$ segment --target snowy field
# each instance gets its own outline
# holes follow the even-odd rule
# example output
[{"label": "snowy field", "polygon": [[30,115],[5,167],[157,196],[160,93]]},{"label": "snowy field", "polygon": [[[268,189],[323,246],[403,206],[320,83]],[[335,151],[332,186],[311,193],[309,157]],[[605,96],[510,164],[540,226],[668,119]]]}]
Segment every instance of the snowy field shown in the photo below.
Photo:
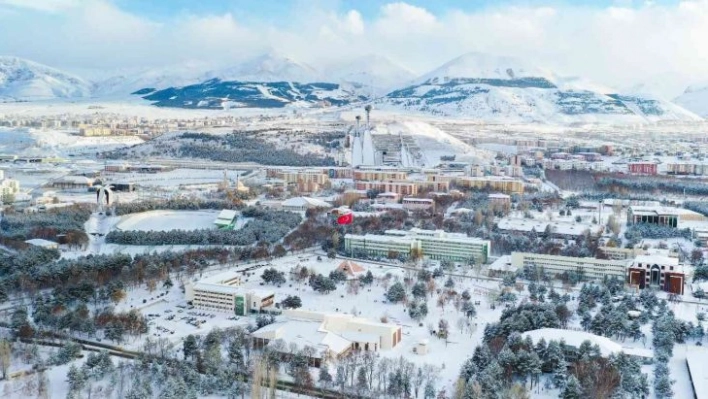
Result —
[{"label": "snowy field", "polygon": [[50,156],[67,157],[79,155],[95,155],[96,152],[107,151],[142,143],[143,139],[133,136],[84,137],[65,130],[21,128],[17,129],[0,128],[0,153],[13,154],[27,156],[40,156],[45,157]]},{"label": "snowy field", "polygon": [[127,215],[121,218],[120,222],[114,227],[118,230],[130,231],[162,231],[207,229],[215,227],[213,223],[219,212],[217,211],[169,211],[159,210]]}]

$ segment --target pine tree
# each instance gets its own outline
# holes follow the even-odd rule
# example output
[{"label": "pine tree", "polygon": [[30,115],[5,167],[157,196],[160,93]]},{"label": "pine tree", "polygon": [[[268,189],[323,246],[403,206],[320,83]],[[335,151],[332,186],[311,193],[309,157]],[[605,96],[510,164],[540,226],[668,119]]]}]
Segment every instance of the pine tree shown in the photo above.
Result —
[{"label": "pine tree", "polygon": [[427,294],[426,285],[422,282],[418,282],[413,286],[412,290],[412,294],[414,298],[419,298],[417,299],[425,298]]},{"label": "pine tree", "polygon": [[565,359],[561,359],[553,370],[553,374],[552,379],[554,384],[556,388],[565,388],[568,382],[568,367]]},{"label": "pine tree", "polygon": [[567,379],[567,383],[560,396],[561,399],[579,399],[584,398],[583,394],[582,389],[578,380],[573,374]]},{"label": "pine tree", "polygon": [[389,289],[386,294],[386,297],[389,301],[394,303],[402,301],[405,298],[406,294],[404,286],[399,282],[395,282]]},{"label": "pine tree", "polygon": [[369,386],[367,381],[367,377],[366,370],[362,367],[358,369],[357,378],[357,382],[356,386],[358,391],[363,392],[367,391]]},{"label": "pine tree", "polygon": [[431,381],[428,381],[425,386],[424,393],[424,399],[435,399],[436,393],[435,388]]},{"label": "pine tree", "polygon": [[330,384],[332,383],[332,377],[329,371],[327,363],[323,363],[320,368],[319,371],[319,375],[318,380],[322,386],[326,387]]}]

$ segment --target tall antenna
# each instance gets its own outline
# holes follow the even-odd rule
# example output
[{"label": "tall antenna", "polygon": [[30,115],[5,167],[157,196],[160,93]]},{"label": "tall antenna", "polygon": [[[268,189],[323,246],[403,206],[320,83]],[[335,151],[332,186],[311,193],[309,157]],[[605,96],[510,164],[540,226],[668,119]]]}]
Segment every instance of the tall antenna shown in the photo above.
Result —
[{"label": "tall antenna", "polygon": [[367,128],[370,129],[370,113],[372,109],[372,106],[369,104],[365,106]]}]

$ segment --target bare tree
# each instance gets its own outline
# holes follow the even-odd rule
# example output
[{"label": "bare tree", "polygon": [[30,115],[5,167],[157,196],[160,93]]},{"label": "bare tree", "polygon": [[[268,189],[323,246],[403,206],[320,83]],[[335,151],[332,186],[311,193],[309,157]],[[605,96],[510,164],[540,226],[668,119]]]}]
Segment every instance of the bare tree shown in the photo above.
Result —
[{"label": "bare tree", "polygon": [[7,379],[7,372],[9,369],[11,363],[11,359],[12,347],[10,341],[5,339],[1,339],[0,342],[0,370],[2,373],[3,379]]}]

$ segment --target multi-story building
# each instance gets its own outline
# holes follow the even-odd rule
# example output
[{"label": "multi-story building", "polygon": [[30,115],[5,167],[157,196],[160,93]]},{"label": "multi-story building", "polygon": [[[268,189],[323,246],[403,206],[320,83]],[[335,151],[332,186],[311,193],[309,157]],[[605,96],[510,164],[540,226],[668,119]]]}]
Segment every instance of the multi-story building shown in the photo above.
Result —
[{"label": "multi-story building", "polygon": [[403,181],[407,180],[408,176],[407,172],[394,168],[384,168],[368,169],[365,168],[361,169],[352,169],[352,178],[356,181]]},{"label": "multi-story building", "polygon": [[708,175],[708,163],[701,163],[681,162],[679,163],[668,163],[665,165],[666,169],[666,173],[670,175]]},{"label": "multi-story building", "polygon": [[245,290],[240,286],[241,282],[240,277],[232,272],[226,272],[202,280],[194,284],[190,283],[185,284],[185,292],[187,300],[192,302],[192,304],[195,308],[205,310],[232,313],[238,315],[246,315],[252,312],[258,312],[274,305],[274,292],[265,290]]},{"label": "multi-story building", "polygon": [[512,204],[511,203],[511,198],[510,196],[506,194],[497,193],[493,193],[488,195],[488,198],[491,204],[498,204],[503,206]]},{"label": "multi-story building", "polygon": [[497,177],[492,176],[488,177],[459,177],[454,180],[459,185],[463,187],[478,189],[488,189],[508,194],[524,194],[524,185],[523,181],[517,179],[504,177]]},{"label": "multi-story building", "polygon": [[330,182],[328,173],[320,169],[297,169],[293,170],[280,170],[275,177],[282,179],[286,183],[307,183],[312,182],[323,186]]},{"label": "multi-story building", "polygon": [[662,207],[653,207],[629,206],[627,213],[627,223],[630,224],[646,223],[664,225],[676,228],[678,225],[680,214],[678,210],[674,208]]},{"label": "multi-story building", "polygon": [[404,197],[402,201],[403,208],[407,210],[434,210],[435,203],[433,199],[427,198]]},{"label": "multi-story building", "polygon": [[628,283],[643,289],[651,286],[659,288],[667,292],[683,295],[684,291],[685,275],[684,269],[679,263],[678,258],[656,255],[640,255],[635,258],[629,269],[628,276]]},{"label": "multi-story building", "polygon": [[465,262],[472,260],[478,263],[487,263],[491,246],[490,241],[471,237],[458,233],[448,233],[441,230],[424,230],[415,228],[407,231],[401,230],[387,230],[384,235],[355,235],[349,234],[345,235],[345,250],[352,255],[361,252],[371,256],[392,257],[393,255],[407,257],[415,253],[431,259]]},{"label": "multi-story building", "polygon": [[401,195],[418,195],[418,186],[415,182],[401,181],[357,181],[355,184],[355,190],[362,190],[366,191],[373,190],[381,192],[392,192]]},{"label": "multi-story building", "polygon": [[628,169],[629,173],[633,174],[650,175],[656,175],[658,172],[658,167],[656,163],[650,162],[633,162],[628,164]]},{"label": "multi-story building", "polygon": [[513,252],[511,256],[511,263],[514,268],[522,268],[528,266],[534,266],[539,270],[542,268],[545,272],[552,276],[560,275],[567,272],[573,272],[580,273],[586,278],[593,280],[601,280],[606,276],[624,279],[627,274],[627,269],[632,260],[608,260],[592,258],[583,258],[564,256],[540,254],[531,253]]}]

